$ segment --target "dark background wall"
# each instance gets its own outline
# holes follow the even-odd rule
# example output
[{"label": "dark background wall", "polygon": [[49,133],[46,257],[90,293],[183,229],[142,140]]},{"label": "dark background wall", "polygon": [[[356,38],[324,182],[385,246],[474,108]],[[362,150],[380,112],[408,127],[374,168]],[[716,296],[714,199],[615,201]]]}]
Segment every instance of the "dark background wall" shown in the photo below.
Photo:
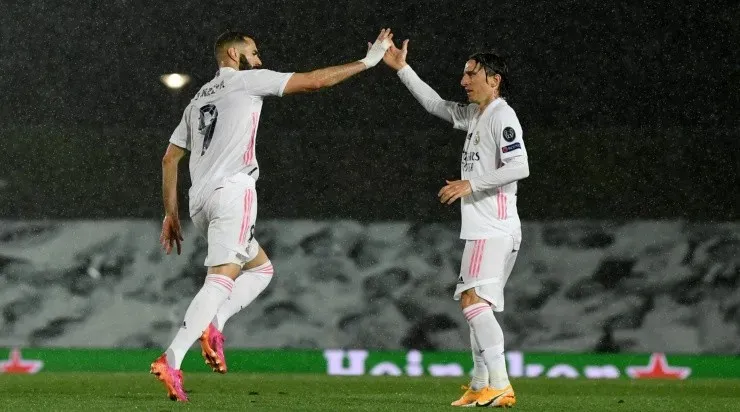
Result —
[{"label": "dark background wall", "polygon": [[[473,50],[496,49],[509,57],[514,89],[510,100],[524,127],[532,174],[520,187],[520,213],[524,219],[591,218],[686,218],[692,220],[737,220],[740,215],[740,152],[738,115],[740,80],[740,7],[737,2],[608,2],[597,5],[583,0],[559,2],[367,2],[363,1],[167,2],[156,5],[142,1],[79,2],[33,1],[0,3],[0,150],[0,216],[25,218],[156,217],[161,214],[159,159],[189,97],[216,72],[210,48],[216,35],[231,27],[254,33],[266,67],[283,71],[302,71],[362,58],[367,40],[372,40],[381,27],[392,26],[398,40],[410,38],[409,62],[445,99],[463,100],[459,80],[462,64]],[[259,132],[258,157],[261,163],[260,214],[264,217],[350,218],[364,220],[455,220],[459,212],[438,205],[434,197],[444,179],[458,176],[462,134],[422,110],[389,69],[380,66],[337,87],[311,95],[274,98],[266,103]],[[183,72],[193,75],[195,81],[178,95],[172,95],[157,81],[160,73]]]}]

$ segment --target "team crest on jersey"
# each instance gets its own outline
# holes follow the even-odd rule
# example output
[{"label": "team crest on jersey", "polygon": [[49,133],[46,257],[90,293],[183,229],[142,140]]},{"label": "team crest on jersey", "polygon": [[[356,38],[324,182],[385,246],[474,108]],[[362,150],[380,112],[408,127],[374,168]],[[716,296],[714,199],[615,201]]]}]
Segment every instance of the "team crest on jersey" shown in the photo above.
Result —
[{"label": "team crest on jersey", "polygon": [[480,134],[477,130],[475,136],[473,143],[474,145],[478,145],[480,141]]},{"label": "team crest on jersey", "polygon": [[516,138],[516,134],[515,130],[511,127],[505,127],[503,131],[503,137],[505,141],[510,142],[514,141]]}]

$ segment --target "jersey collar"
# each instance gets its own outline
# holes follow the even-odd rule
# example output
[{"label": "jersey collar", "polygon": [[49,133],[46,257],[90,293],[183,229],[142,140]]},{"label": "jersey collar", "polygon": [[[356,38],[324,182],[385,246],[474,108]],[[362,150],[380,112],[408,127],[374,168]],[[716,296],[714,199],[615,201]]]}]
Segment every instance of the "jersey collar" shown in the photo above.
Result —
[{"label": "jersey collar", "polygon": [[217,71],[216,76],[217,77],[222,73],[229,71],[235,71],[237,70],[230,67],[222,67]]},{"label": "jersey collar", "polygon": [[505,100],[501,97],[498,97],[491,102],[490,102],[486,108],[481,112],[479,111],[478,115],[481,116],[487,112],[488,112],[503,102]]}]

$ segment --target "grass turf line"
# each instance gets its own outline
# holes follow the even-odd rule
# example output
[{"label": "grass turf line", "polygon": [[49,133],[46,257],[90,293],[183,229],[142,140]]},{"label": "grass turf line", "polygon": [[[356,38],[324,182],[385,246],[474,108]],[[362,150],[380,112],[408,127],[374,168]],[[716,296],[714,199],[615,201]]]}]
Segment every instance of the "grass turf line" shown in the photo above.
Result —
[{"label": "grass turf line", "polygon": [[[149,374],[112,373],[43,373],[36,375],[0,375],[0,411],[46,411],[137,410],[155,411],[176,410],[228,410],[375,411],[410,411],[457,410],[448,405],[462,393],[459,388],[465,379],[393,377],[335,377],[311,375],[257,374],[236,373],[224,375],[193,373],[185,375],[185,387],[192,401],[187,404],[178,404],[167,399],[164,387]],[[608,380],[520,379],[512,381],[518,396],[517,411],[671,411],[675,410],[740,411],[740,380],[644,381]]]}]

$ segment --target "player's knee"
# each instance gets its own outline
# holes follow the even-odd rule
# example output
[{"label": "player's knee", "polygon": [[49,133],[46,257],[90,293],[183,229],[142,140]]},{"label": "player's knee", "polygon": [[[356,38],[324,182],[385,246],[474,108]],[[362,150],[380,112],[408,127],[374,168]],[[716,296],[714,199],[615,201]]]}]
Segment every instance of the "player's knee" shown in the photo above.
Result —
[{"label": "player's knee", "polygon": [[207,274],[217,274],[221,275],[226,276],[234,280],[239,276],[241,269],[240,265],[232,263],[225,264],[209,267]]},{"label": "player's knee", "polygon": [[257,254],[253,259],[243,265],[243,270],[248,271],[255,268],[262,266],[271,262],[265,251],[260,246],[258,250]]},{"label": "player's knee", "polygon": [[461,306],[463,309],[469,306],[480,303],[485,301],[479,297],[473,288],[470,289],[466,290],[461,293],[461,299],[460,297]]}]

